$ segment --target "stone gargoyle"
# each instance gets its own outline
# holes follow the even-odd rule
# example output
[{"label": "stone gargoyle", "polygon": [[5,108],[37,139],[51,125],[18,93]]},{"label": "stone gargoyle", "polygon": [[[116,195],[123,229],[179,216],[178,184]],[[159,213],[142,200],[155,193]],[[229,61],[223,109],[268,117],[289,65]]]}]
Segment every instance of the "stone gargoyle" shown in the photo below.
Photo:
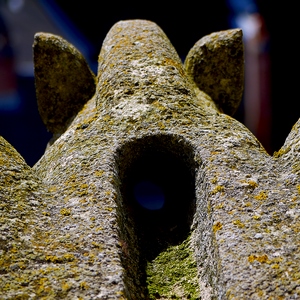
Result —
[{"label": "stone gargoyle", "polygon": [[53,136],[40,160],[31,168],[11,145],[0,138],[0,299],[300,299],[300,185],[299,176],[300,122],[296,123],[282,148],[271,157],[247,128],[232,117],[242,99],[243,89],[244,64],[242,30],[235,29],[213,33],[199,40],[188,53],[183,64],[164,32],[154,22],[143,20],[130,20],[117,22],[106,36],[100,53],[97,78],[90,70],[81,54],[61,37],[46,33],[36,33],[33,44],[36,91],[41,118]]}]

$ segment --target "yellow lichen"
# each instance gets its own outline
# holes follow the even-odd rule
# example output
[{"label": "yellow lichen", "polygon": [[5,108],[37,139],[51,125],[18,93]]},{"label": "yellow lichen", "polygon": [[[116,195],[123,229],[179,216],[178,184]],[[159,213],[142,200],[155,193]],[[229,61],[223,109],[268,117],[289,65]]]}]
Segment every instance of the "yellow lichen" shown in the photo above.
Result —
[{"label": "yellow lichen", "polygon": [[217,182],[217,178],[213,178],[212,180],[211,178],[211,183],[214,184]]},{"label": "yellow lichen", "polygon": [[255,199],[260,200],[266,200],[268,197],[268,195],[266,191],[261,191],[258,195],[254,196]]},{"label": "yellow lichen", "polygon": [[213,226],[213,231],[215,232],[222,229],[223,226],[221,222],[216,222]]},{"label": "yellow lichen", "polygon": [[251,263],[255,261],[255,260],[261,263],[270,263],[270,262],[267,255],[265,254],[264,254],[260,256],[252,255],[251,254],[248,258],[248,261]]},{"label": "yellow lichen", "polygon": [[221,204],[216,205],[216,209],[222,209],[224,207],[224,203],[219,203]]},{"label": "yellow lichen", "polygon": [[213,195],[217,193],[225,191],[224,190],[224,186],[220,185],[218,185],[211,191],[211,195]]},{"label": "yellow lichen", "polygon": [[65,254],[61,256],[52,255],[48,255],[45,257],[46,261],[54,263],[58,263],[71,262],[75,260],[75,256],[72,254],[67,254],[69,253]]},{"label": "yellow lichen", "polygon": [[65,208],[64,208],[60,210],[60,214],[64,216],[69,216],[71,213],[71,209]]},{"label": "yellow lichen", "polygon": [[246,183],[250,186],[250,187],[254,189],[255,188],[259,185],[254,181],[251,180]]},{"label": "yellow lichen", "polygon": [[79,286],[80,286],[80,289],[85,290],[87,290],[89,287],[87,283],[83,281],[84,282],[81,282]]},{"label": "yellow lichen", "polygon": [[65,292],[69,291],[72,287],[73,286],[69,283],[63,283],[61,289],[62,287],[62,291]]},{"label": "yellow lichen", "polygon": [[101,177],[104,173],[104,171],[102,170],[98,170],[94,172],[94,175],[97,177]]},{"label": "yellow lichen", "polygon": [[244,183],[248,185],[248,187],[253,188],[251,189],[256,189],[254,188],[258,187],[257,181],[256,183],[254,180],[241,180],[241,183]]},{"label": "yellow lichen", "polygon": [[287,149],[282,148],[278,151],[275,151],[273,155],[274,158],[278,158],[290,151],[292,149],[289,147],[285,148]]},{"label": "yellow lichen", "polygon": [[238,219],[239,220],[234,220],[232,223],[238,227],[240,228],[244,228],[245,227],[244,223],[243,223]]}]

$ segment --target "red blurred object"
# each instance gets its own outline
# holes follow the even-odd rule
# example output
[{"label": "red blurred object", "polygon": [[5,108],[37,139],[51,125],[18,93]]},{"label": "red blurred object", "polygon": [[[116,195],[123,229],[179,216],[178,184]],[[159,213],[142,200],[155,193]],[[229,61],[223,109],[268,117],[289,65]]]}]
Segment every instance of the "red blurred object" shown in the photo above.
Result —
[{"label": "red blurred object", "polygon": [[20,100],[19,99],[17,91],[17,77],[15,71],[15,64],[13,52],[10,43],[8,33],[4,21],[0,15],[0,110],[7,111],[16,109],[19,105]]}]

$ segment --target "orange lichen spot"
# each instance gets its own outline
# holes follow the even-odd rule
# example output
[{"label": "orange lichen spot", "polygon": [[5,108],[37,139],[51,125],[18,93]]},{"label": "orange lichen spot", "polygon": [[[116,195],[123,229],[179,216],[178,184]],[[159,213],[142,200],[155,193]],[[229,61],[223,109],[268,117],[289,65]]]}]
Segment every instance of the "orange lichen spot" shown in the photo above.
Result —
[{"label": "orange lichen spot", "polygon": [[278,158],[287,153],[291,150],[291,147],[290,146],[284,149],[282,147],[279,151],[275,151],[273,155],[274,158]]},{"label": "orange lichen spot", "polygon": [[269,262],[268,257],[265,253],[264,255],[260,256],[257,257],[257,261],[259,261],[261,263],[269,263],[270,261]]},{"label": "orange lichen spot", "polygon": [[80,289],[85,290],[87,290],[89,287],[87,283],[83,281],[83,282],[80,283]]},{"label": "orange lichen spot", "polygon": [[275,264],[270,267],[273,269],[279,269],[279,265],[277,264]]},{"label": "orange lichen spot", "polygon": [[299,280],[300,278],[300,272],[297,272],[293,274],[293,279],[295,280]]},{"label": "orange lichen spot", "polygon": [[104,171],[102,170],[96,170],[94,173],[95,176],[100,177],[104,174]]},{"label": "orange lichen spot", "polygon": [[211,151],[211,155],[216,155],[220,153],[219,151]]},{"label": "orange lichen spot", "polygon": [[261,216],[259,215],[254,215],[252,218],[255,220],[260,220],[261,218]]},{"label": "orange lichen spot", "polygon": [[259,185],[254,181],[251,180],[247,182],[250,187],[254,189],[255,188]]},{"label": "orange lichen spot", "polygon": [[257,182],[256,182],[252,180],[247,180],[249,181],[245,180],[241,180],[240,182],[246,184],[247,184],[247,186],[253,189],[257,187],[258,186]]},{"label": "orange lichen spot", "polygon": [[63,255],[63,259],[66,261],[70,262],[75,260],[75,256],[73,254],[67,253]]},{"label": "orange lichen spot", "polygon": [[263,297],[264,295],[264,291],[260,290],[257,292],[257,293],[259,297]]},{"label": "orange lichen spot", "polygon": [[69,291],[72,287],[73,286],[69,283],[63,283],[61,289],[62,287],[62,291],[65,292]]},{"label": "orange lichen spot", "polygon": [[46,261],[56,263],[56,262],[60,262],[60,261],[59,257],[53,255],[49,255],[45,257]]},{"label": "orange lichen spot", "polygon": [[216,205],[216,209],[222,209],[224,207],[224,203],[219,203],[221,204]]},{"label": "orange lichen spot", "polygon": [[238,218],[238,220],[234,220],[232,223],[238,227],[240,228],[244,228],[245,226],[244,222],[243,224]]},{"label": "orange lichen spot", "polygon": [[268,195],[266,191],[261,191],[259,194],[254,197],[255,199],[260,200],[266,200],[268,197]]},{"label": "orange lichen spot", "polygon": [[60,210],[60,214],[64,216],[68,216],[71,215],[71,209],[65,208],[64,208]]},{"label": "orange lichen spot", "polygon": [[260,256],[252,255],[251,255],[248,257],[248,261],[251,263],[255,261],[255,260],[260,262],[261,263],[270,263],[269,259],[268,261],[268,256],[265,254]]},{"label": "orange lichen spot", "polygon": [[225,191],[224,190],[224,186],[220,185],[218,185],[211,191],[211,195],[213,195],[217,193]]},{"label": "orange lichen spot", "polygon": [[57,190],[57,186],[51,186],[49,189],[50,192],[56,192]]},{"label": "orange lichen spot", "polygon": [[107,121],[111,118],[110,115],[105,115],[103,118],[104,121]]},{"label": "orange lichen spot", "polygon": [[215,232],[222,229],[223,226],[221,222],[216,222],[213,226],[213,231]]},{"label": "orange lichen spot", "polygon": [[61,263],[74,261],[75,257],[73,254],[69,254],[67,253],[62,256],[50,255],[48,255],[45,257],[46,261],[54,263]]},{"label": "orange lichen spot", "polygon": [[211,178],[211,183],[213,184],[217,183],[217,178],[213,178],[212,180]]},{"label": "orange lichen spot", "polygon": [[159,101],[155,100],[152,104],[159,109],[163,111],[166,110],[166,107],[162,105]]},{"label": "orange lichen spot", "polygon": [[161,129],[165,129],[165,126],[163,122],[159,122],[157,123],[160,128]]},{"label": "orange lichen spot", "polygon": [[299,195],[300,193],[300,185],[297,185],[296,187],[298,191]]},{"label": "orange lichen spot", "polygon": [[207,210],[208,214],[210,214],[212,209],[211,208],[211,204],[209,201],[207,205]]},{"label": "orange lichen spot", "polygon": [[94,241],[91,242],[93,243],[91,243],[93,247],[100,249],[102,249],[103,246],[100,244]]}]

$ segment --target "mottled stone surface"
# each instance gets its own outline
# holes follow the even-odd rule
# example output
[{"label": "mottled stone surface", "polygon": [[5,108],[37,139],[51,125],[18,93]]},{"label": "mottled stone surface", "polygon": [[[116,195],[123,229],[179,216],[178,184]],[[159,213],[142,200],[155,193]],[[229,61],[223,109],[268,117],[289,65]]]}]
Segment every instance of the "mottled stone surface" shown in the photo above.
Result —
[{"label": "mottled stone surface", "polygon": [[[203,39],[210,48],[212,37],[216,37],[217,43],[224,51],[217,53],[216,59],[201,53],[203,46],[193,48],[193,59],[188,57],[184,67],[176,52],[163,32],[155,23],[143,20],[117,22],[107,35],[100,53],[96,91],[68,124],[67,130],[56,139],[32,170],[9,144],[2,139],[0,143],[1,254],[0,299],[155,299],[287,299],[298,299],[300,295],[299,242],[300,187],[299,176],[299,122],[294,126],[282,149],[271,157],[247,128],[223,112],[232,113],[238,106],[242,85],[232,80],[237,76],[238,82],[242,77],[242,53],[227,61],[226,90],[231,99],[224,97],[221,104],[209,89],[220,94],[217,82],[206,90],[211,79],[193,83],[193,71],[202,58],[208,67],[216,61],[228,58],[227,52],[242,48],[240,30],[217,33]],[[166,186],[166,203],[161,211],[146,211],[132,197],[133,187],[139,178],[149,176]],[[216,80],[222,78],[215,64]],[[178,268],[180,254],[185,264]],[[38,65],[47,69],[47,63]]]}]

